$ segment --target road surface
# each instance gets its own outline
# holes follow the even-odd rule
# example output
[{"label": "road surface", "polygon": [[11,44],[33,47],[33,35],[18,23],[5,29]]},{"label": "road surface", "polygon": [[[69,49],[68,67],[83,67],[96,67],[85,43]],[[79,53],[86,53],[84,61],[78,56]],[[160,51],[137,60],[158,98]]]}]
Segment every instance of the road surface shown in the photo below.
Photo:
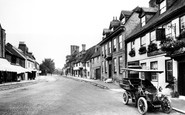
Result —
[{"label": "road surface", "polygon": [[[60,76],[48,76],[42,78],[35,84],[8,90],[0,91],[0,115],[139,115],[137,108],[135,108],[133,104],[123,105],[122,100],[122,93],[105,89],[100,88],[92,85],[88,83],[78,81]],[[152,115],[161,114],[161,115],[165,114],[161,112],[150,112],[147,114]],[[170,114],[174,115],[179,114],[174,111]]]}]

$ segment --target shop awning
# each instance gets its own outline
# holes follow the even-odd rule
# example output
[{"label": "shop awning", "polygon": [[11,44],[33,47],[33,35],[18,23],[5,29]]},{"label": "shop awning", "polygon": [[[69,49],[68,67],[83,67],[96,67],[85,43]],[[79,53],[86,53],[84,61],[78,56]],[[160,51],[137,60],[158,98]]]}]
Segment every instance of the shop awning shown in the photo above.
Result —
[{"label": "shop awning", "polygon": [[0,58],[0,71],[14,72],[19,73],[17,74],[22,73],[28,72],[30,71],[20,66],[16,65],[11,65],[6,59],[2,58]]},{"label": "shop awning", "polygon": [[17,65],[11,65],[12,72],[13,71],[14,71],[18,73],[18,74],[27,72],[31,72],[29,70]]}]

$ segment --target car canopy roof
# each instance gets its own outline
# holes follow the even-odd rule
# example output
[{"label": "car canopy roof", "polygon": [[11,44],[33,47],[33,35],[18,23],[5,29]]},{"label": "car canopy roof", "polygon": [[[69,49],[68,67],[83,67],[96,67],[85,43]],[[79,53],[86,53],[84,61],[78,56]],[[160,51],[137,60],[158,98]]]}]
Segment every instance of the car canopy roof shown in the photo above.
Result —
[{"label": "car canopy roof", "polygon": [[122,68],[123,71],[129,71],[142,72],[146,72],[150,73],[148,72],[153,73],[153,72],[156,73],[163,73],[163,71],[161,70],[153,70],[149,69],[151,70],[147,69],[138,69],[126,68]]}]

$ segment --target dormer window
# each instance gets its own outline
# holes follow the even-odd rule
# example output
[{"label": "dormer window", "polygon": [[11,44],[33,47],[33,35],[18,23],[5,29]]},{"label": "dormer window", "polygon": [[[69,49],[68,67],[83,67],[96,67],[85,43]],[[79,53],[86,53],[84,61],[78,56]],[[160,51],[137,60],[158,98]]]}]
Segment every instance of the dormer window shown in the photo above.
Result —
[{"label": "dormer window", "polygon": [[164,13],[166,10],[166,0],[163,0],[160,4],[160,14]]},{"label": "dormer window", "polygon": [[122,24],[125,24],[125,19],[124,17],[121,21]]},{"label": "dormer window", "polygon": [[141,19],[141,23],[142,27],[146,24],[146,17],[144,15]]}]

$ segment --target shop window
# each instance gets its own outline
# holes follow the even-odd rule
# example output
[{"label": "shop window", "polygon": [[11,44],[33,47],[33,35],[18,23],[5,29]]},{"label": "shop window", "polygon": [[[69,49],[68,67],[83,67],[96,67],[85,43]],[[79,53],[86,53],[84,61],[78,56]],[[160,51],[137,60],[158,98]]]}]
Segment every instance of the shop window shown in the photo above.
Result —
[{"label": "shop window", "polygon": [[[151,69],[156,70],[158,69],[158,65],[157,61],[153,62],[150,63]],[[158,81],[158,74],[156,73],[151,73],[151,80],[154,81]]]},{"label": "shop window", "polygon": [[148,69],[146,67],[146,63],[141,63],[142,70],[143,69]]},{"label": "shop window", "polygon": [[166,63],[166,82],[169,82],[173,80],[173,64],[172,60],[167,60]]},{"label": "shop window", "polygon": [[[142,69],[146,69],[146,63],[141,63],[141,65]],[[141,79],[145,79],[145,75],[144,72],[141,72]]]}]

